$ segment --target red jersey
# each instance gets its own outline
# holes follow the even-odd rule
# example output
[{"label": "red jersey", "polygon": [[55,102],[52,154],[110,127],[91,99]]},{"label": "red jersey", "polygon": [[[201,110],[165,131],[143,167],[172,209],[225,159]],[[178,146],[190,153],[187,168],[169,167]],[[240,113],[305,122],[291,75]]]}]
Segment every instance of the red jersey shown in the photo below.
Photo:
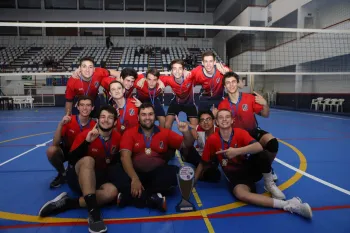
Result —
[{"label": "red jersey", "polygon": [[[134,127],[129,129],[124,132],[120,146],[120,150],[128,150],[132,152],[132,159],[135,170],[145,172],[151,171],[156,168],[163,165],[167,162],[168,158],[166,157],[166,153],[169,148],[174,149],[180,149],[183,139],[183,137],[176,133],[168,129],[157,127],[159,126],[154,126],[154,130],[153,135],[149,138],[145,137],[141,127]],[[146,154],[146,148],[150,148],[150,154]]]},{"label": "red jersey", "polygon": [[[103,79],[101,83],[101,86],[105,89],[105,93],[107,97],[108,100],[110,97],[109,91],[109,86],[111,82],[116,80],[116,78],[114,77],[110,77]],[[124,97],[126,98],[130,98],[131,97],[136,84],[136,82],[135,81],[134,86],[132,86],[129,90],[125,89]]]},{"label": "red jersey", "polygon": [[101,83],[104,78],[108,78],[110,75],[108,70],[101,68],[96,67],[92,77],[90,81],[84,81],[82,78],[78,79],[71,77],[69,79],[67,83],[67,85],[65,95],[67,101],[72,102],[75,97],[77,96],[86,95],[92,97],[94,100],[97,96],[99,87]]},{"label": "red jersey", "polygon": [[61,131],[61,135],[64,145],[65,148],[70,149],[77,135],[85,130],[90,129],[91,129],[95,126],[96,122],[95,121],[90,119],[86,125],[84,126],[81,125],[79,120],[78,115],[72,115],[71,117],[71,121],[64,125],[63,126]]},{"label": "red jersey", "polygon": [[[84,156],[90,156],[94,158],[95,160],[95,169],[97,170],[101,170],[106,169],[108,164],[107,161],[111,161],[115,160],[118,155],[119,157],[119,148],[120,144],[121,136],[117,131],[114,130],[113,129],[109,140],[105,142],[102,138],[98,137],[93,141],[89,144],[87,154]],[[70,151],[74,151],[77,148],[85,141],[86,137],[89,132],[89,130],[85,130],[76,137],[78,138],[75,139]]]},{"label": "red jersey", "polygon": [[228,172],[239,169],[241,164],[245,159],[245,155],[238,156],[231,159],[227,159],[221,154],[216,154],[217,151],[228,149],[229,147],[238,148],[244,147],[257,141],[251,137],[248,132],[242,129],[237,128],[233,128],[232,134],[233,133],[231,141],[228,146],[228,142],[225,142],[221,139],[220,132],[216,132],[207,138],[202,157],[203,162],[209,162],[217,158],[222,167],[224,172]]},{"label": "red jersey", "polygon": [[[158,89],[158,83],[157,83],[155,88],[151,89],[148,86],[148,84],[146,80],[142,88],[136,86],[137,92],[137,98],[142,102],[154,102],[153,100],[157,97],[162,93],[162,89]],[[136,83],[143,78],[145,78],[145,75],[143,74],[139,74],[137,80],[134,82]]]},{"label": "red jersey", "polygon": [[234,119],[233,127],[237,128],[241,128],[247,130],[247,131],[251,131],[257,127],[257,122],[254,114],[258,114],[263,110],[263,106],[255,102],[255,98],[256,97],[251,94],[245,93],[240,93],[237,104],[233,104],[228,98],[230,97],[228,97],[221,101],[218,107],[218,110],[225,109],[226,109],[230,110]]},{"label": "red jersey", "polygon": [[[124,134],[125,130],[139,125],[138,118],[138,109],[132,101],[134,100],[132,98],[128,98],[124,107],[122,108],[118,108],[113,99],[110,101],[110,105],[111,105],[116,108],[119,114],[119,116],[117,122],[116,129],[119,133]],[[124,126],[123,128],[122,130],[122,125]]]},{"label": "red jersey", "polygon": [[210,96],[213,98],[222,98],[224,93],[224,88],[222,84],[223,76],[215,67],[214,73],[212,77],[208,77],[204,72],[204,68],[201,64],[191,71],[191,76],[193,76],[196,85],[201,84],[204,90],[204,94]]},{"label": "red jersey", "polygon": [[194,81],[192,77],[188,77],[184,80],[182,80],[182,83],[177,83],[174,76],[160,76],[160,80],[164,83],[165,86],[169,86],[172,88],[173,94],[174,92],[176,102],[180,104],[193,104],[194,102]]}]

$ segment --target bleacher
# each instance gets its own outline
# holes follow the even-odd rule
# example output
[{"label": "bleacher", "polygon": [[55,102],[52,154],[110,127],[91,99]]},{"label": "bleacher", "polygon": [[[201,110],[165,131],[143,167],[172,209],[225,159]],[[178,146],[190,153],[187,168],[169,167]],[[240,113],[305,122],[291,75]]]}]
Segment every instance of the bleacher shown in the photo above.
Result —
[{"label": "bleacher", "polygon": [[[184,59],[186,62],[186,68],[190,69],[201,63],[201,53],[208,50],[214,50],[211,48],[197,48],[175,47],[157,47],[145,46],[123,47],[110,47],[110,48],[94,46],[79,47],[75,46],[49,46],[39,47],[35,46],[31,47],[0,47],[0,57],[1,73],[42,73],[54,71],[55,72],[70,72],[78,67],[80,58],[88,56],[94,58],[96,67],[104,67],[112,69],[121,70],[126,67],[131,67],[140,72],[144,72],[150,67],[154,67],[162,71],[169,71],[169,64],[174,59]],[[219,57],[217,57],[218,62],[223,60]],[[214,51],[216,55],[218,54]]]}]

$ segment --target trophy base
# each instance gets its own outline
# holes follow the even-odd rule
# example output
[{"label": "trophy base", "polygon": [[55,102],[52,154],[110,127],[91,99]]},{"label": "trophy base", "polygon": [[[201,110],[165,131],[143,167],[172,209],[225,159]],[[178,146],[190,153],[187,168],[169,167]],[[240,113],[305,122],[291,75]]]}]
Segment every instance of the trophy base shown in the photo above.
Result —
[{"label": "trophy base", "polygon": [[179,212],[188,212],[195,211],[196,209],[194,205],[190,202],[184,199],[182,199],[180,203],[176,206],[176,211]]}]

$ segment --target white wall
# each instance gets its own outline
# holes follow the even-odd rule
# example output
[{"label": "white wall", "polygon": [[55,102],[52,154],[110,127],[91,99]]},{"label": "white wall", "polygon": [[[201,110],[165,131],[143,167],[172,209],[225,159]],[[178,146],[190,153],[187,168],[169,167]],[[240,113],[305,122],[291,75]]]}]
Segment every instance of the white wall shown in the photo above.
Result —
[{"label": "white wall", "polygon": [[318,21],[318,25],[320,28],[324,28],[329,26],[331,25],[350,18],[350,1],[343,1],[335,0],[335,2],[331,0],[332,4],[327,5],[327,7],[323,7],[319,10],[318,15],[319,13]]},{"label": "white wall", "polygon": [[298,9],[298,8],[311,1],[312,0],[277,0],[273,2],[268,6],[270,14],[270,15],[272,18],[270,22],[269,21],[269,25],[271,25],[275,22],[292,12]]},{"label": "white wall", "polygon": [[[0,46],[15,46],[19,45],[28,46],[36,45],[38,46],[42,45],[71,46],[75,44],[83,46],[92,46],[90,45],[105,47],[105,38],[103,37],[84,36],[64,37],[35,36],[22,37],[12,36],[0,36]],[[212,39],[208,38],[204,39],[196,38],[187,38],[187,42],[183,38],[173,37],[111,37],[112,40],[115,46],[119,46],[123,47],[125,46],[148,45],[153,45],[159,47],[163,46],[174,47],[178,47],[178,46],[191,48],[194,47],[203,47],[212,48]]]}]

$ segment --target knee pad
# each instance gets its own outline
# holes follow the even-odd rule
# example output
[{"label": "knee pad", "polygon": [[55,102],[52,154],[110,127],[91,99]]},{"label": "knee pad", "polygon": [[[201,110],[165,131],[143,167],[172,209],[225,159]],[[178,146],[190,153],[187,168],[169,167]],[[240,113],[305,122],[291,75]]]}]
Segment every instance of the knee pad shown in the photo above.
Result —
[{"label": "knee pad", "polygon": [[279,144],[278,140],[275,138],[274,138],[269,141],[268,142],[265,147],[265,149],[269,152],[273,153],[277,153],[278,152]]}]

